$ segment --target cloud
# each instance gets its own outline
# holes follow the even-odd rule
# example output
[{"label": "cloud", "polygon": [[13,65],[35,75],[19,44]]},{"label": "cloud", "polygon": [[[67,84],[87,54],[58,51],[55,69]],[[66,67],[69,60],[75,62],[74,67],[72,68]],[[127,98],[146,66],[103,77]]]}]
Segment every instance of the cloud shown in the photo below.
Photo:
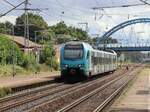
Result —
[{"label": "cloud", "polygon": [[[49,25],[53,25],[57,23],[62,20],[70,26],[73,26],[83,28],[83,30],[85,30],[85,26],[81,26],[77,23],[84,22],[88,22],[89,30],[89,34],[99,34],[102,36],[104,33],[120,23],[121,23],[130,19],[146,17],[149,17],[150,13],[150,10],[148,5],[141,6],[135,7],[114,8],[102,10],[93,10],[90,8],[101,6],[101,7],[106,6],[115,6],[131,4],[137,4],[142,3],[138,0],[97,0],[98,2],[94,0],[85,0],[87,1],[79,0],[45,0],[44,2],[40,0],[36,0],[35,2],[34,0],[29,2],[32,4],[28,7],[35,8],[49,8],[49,10],[43,10],[40,14],[42,15]],[[143,38],[147,38],[149,35],[149,30],[148,32],[149,27],[148,25],[143,28],[142,24],[141,24],[134,26],[133,24],[134,30],[135,34],[142,37]],[[23,13],[22,11],[15,10],[8,15],[0,19],[1,22],[8,21],[15,23],[15,18],[16,20],[17,16]],[[3,2],[1,1],[0,8],[1,6],[0,12],[4,12],[10,9],[9,5],[3,6],[7,3],[4,4],[4,0]],[[129,26],[123,29],[127,36],[131,31],[131,27]],[[118,30],[113,36],[121,36],[122,30]],[[15,0],[9,0],[11,3],[16,4],[20,3],[20,0],[16,0],[16,2],[13,1]],[[96,14],[97,20],[95,20],[95,12]],[[144,33],[137,33],[143,31],[144,29]],[[64,14],[61,13],[64,12]]]},{"label": "cloud", "polygon": [[2,16],[4,17],[0,18],[0,22],[4,22],[8,21],[14,24],[15,24],[16,20],[16,18],[19,16],[10,15],[6,15],[8,16]]}]

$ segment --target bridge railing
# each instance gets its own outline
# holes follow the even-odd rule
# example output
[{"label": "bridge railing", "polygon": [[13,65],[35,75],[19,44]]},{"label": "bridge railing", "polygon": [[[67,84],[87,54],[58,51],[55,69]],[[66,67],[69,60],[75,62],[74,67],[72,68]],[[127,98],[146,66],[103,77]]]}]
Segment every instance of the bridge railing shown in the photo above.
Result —
[{"label": "bridge railing", "polygon": [[122,44],[119,43],[115,44],[99,44],[99,47],[102,48],[104,47],[109,48],[114,48],[127,47],[150,47],[150,43],[134,43]]}]

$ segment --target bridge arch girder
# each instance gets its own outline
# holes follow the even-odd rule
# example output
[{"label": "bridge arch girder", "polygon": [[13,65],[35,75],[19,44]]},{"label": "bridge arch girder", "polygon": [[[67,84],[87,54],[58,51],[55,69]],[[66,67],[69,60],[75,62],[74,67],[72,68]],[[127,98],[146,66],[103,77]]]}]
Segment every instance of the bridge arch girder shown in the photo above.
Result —
[{"label": "bridge arch girder", "polygon": [[106,32],[103,36],[98,39],[96,45],[98,46],[101,40],[105,39],[109,37],[116,32],[121,29],[125,27],[133,24],[142,23],[148,23],[149,22],[150,24],[150,18],[141,18],[137,19],[133,19],[128,21],[126,21],[117,25]]}]

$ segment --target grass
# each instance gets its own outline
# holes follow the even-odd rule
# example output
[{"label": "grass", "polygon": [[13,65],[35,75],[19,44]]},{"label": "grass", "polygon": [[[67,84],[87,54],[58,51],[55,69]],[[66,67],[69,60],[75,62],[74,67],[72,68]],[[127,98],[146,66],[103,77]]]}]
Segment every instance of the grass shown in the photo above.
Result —
[{"label": "grass", "polygon": [[[50,67],[44,64],[41,65],[40,64],[37,70],[32,69],[34,70],[31,69],[29,70],[23,68],[19,66],[16,66],[15,64],[15,72],[17,76],[27,75],[31,75],[36,73],[45,72],[51,72],[56,70],[50,69]],[[13,66],[11,65],[0,65],[0,77],[5,77],[12,76],[13,72]]]},{"label": "grass", "polygon": [[[0,65],[0,77],[2,77],[11,76],[13,72],[13,66],[11,65]],[[22,68],[20,67],[15,65],[14,69],[15,67],[15,72],[17,75],[20,74],[24,74],[27,72]]]},{"label": "grass", "polygon": [[46,72],[45,71],[49,72],[54,70],[52,69],[50,69],[50,67],[44,64],[41,64],[40,66],[39,64],[40,72],[44,72],[42,71]]},{"label": "grass", "polygon": [[4,97],[12,93],[11,88],[9,88],[3,87],[5,88],[0,88],[0,98]]}]

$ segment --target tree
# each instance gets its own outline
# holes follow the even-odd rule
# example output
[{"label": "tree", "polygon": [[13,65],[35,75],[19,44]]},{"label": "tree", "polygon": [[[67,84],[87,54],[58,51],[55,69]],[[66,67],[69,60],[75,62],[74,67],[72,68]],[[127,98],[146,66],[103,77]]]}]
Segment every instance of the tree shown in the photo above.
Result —
[{"label": "tree", "polygon": [[39,69],[39,65],[36,61],[36,58],[34,53],[30,52],[31,53],[24,54],[23,57],[23,62],[21,66],[26,69],[29,70],[33,71],[37,71]]},{"label": "tree", "polygon": [[56,61],[55,56],[55,51],[52,44],[47,42],[44,44],[44,49],[42,51],[40,55],[40,62],[41,64],[45,64],[49,66],[52,70],[53,67],[55,70],[58,70],[59,65],[58,64]]},{"label": "tree", "polygon": [[41,31],[43,32],[38,32],[36,33],[37,37],[37,42],[41,44],[43,44],[50,41],[53,43],[54,43],[55,39],[54,37],[56,37],[55,32],[53,32],[53,31],[49,29],[50,30]]},{"label": "tree", "polygon": [[[31,40],[34,40],[35,36],[35,31],[42,30],[46,30],[48,27],[48,25],[41,16],[36,14],[30,13],[28,13],[28,16],[29,20],[28,18],[29,22],[29,35]],[[17,18],[16,21],[15,35],[20,36],[24,36],[24,25],[23,27],[24,23],[25,14],[23,14]]]},{"label": "tree", "polygon": [[86,31],[81,30],[83,29],[76,28],[76,35],[79,40],[87,40],[89,37]]},{"label": "tree", "polygon": [[81,29],[70,26],[68,26],[62,21],[60,22],[55,25],[48,27],[53,31],[54,31],[55,34],[57,39],[56,39],[58,43],[68,42],[67,41],[78,39],[76,40],[83,40],[81,41],[85,40],[89,40],[89,36],[86,31],[84,31]]},{"label": "tree", "polygon": [[69,32],[68,33],[68,28],[66,24],[62,21],[53,26],[50,26],[50,27],[55,33],[56,34],[68,34]]},{"label": "tree", "polygon": [[132,52],[124,52],[124,53],[126,60],[130,60],[132,62],[142,62],[143,54],[143,53],[136,51]]},{"label": "tree", "polygon": [[6,23],[0,23],[0,33],[5,34],[12,34],[12,30],[13,24],[8,21],[4,22]]},{"label": "tree", "polygon": [[[23,61],[23,54],[20,50],[18,46],[14,43],[13,42],[12,40],[8,39],[8,37],[4,35],[0,35],[0,64],[4,65],[7,64],[12,64],[13,62],[12,63],[13,58],[13,54],[15,58],[14,59],[16,64],[18,65],[22,65]],[[13,43],[14,45],[14,53],[13,51],[12,47],[13,49],[13,47]]]},{"label": "tree", "polygon": [[[118,43],[117,39],[112,39],[114,38],[111,37],[107,38],[101,39],[100,44],[113,44]],[[101,37],[99,37],[95,38],[93,38],[93,40],[95,43],[99,40],[97,39]]]}]

